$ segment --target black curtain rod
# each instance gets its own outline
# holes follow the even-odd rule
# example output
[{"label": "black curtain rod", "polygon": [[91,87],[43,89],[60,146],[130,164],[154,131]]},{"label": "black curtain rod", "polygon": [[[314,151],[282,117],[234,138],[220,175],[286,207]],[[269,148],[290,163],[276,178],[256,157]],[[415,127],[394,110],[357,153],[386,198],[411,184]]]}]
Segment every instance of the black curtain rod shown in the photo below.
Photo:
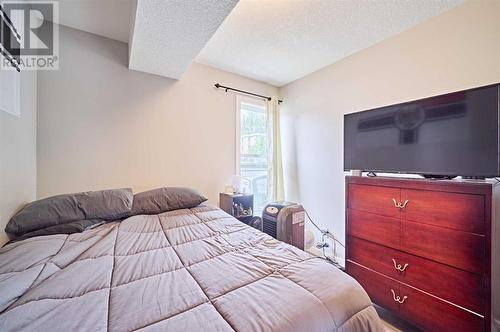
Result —
[{"label": "black curtain rod", "polygon": [[18,32],[16,28],[12,22],[9,17],[4,10],[3,6],[0,3],[0,13],[3,15],[1,15],[6,22],[8,23],[8,27],[13,31],[18,39],[21,39],[21,37]]},{"label": "black curtain rod", "polygon": [[[229,90],[238,92],[254,96],[265,99],[269,101],[273,100],[272,99],[272,97],[262,95],[234,88],[222,85],[218,83],[217,82],[214,86],[217,88],[221,88],[225,90],[225,92],[228,92]],[[281,103],[282,101],[283,100],[278,100],[278,103]]]}]

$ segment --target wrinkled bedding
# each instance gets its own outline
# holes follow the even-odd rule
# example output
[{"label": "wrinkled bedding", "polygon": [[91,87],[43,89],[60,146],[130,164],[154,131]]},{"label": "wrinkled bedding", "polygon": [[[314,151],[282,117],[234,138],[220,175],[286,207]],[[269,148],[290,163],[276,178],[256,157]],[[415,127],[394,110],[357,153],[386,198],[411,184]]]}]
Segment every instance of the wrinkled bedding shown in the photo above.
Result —
[{"label": "wrinkled bedding", "polygon": [[0,249],[0,331],[126,331],[137,330],[206,331],[384,331],[366,293],[355,280],[321,259],[312,256],[296,248],[278,241],[240,222],[219,209],[209,205],[202,205],[194,208],[171,211],[157,215],[137,215],[118,222],[108,223],[82,233],[36,237],[12,243]]}]

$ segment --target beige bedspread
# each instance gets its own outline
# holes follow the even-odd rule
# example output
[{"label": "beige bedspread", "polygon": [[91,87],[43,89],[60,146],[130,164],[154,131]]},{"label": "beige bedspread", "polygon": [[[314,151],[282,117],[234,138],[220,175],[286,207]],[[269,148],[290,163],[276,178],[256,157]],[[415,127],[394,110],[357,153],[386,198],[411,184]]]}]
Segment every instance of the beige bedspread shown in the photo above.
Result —
[{"label": "beige bedspread", "polygon": [[212,331],[384,331],[367,295],[357,282],[325,261],[274,239],[238,221],[216,207],[205,205],[190,209],[178,210],[157,215],[139,215],[77,234],[36,237],[10,244],[0,250],[0,331],[129,331],[133,330]]}]

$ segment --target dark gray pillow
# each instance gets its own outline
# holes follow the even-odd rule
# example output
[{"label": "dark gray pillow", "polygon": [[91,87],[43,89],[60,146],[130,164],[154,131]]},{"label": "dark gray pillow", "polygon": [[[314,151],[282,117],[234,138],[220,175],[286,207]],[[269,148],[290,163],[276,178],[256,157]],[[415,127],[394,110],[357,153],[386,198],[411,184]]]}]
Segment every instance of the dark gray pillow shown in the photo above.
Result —
[{"label": "dark gray pillow", "polygon": [[132,210],[132,215],[145,214],[157,214],[168,211],[186,208],[191,208],[197,206],[208,199],[198,192],[190,188],[174,187],[164,187],[139,193],[134,195]]},{"label": "dark gray pillow", "polygon": [[17,236],[30,232],[57,225],[65,224],[76,221],[93,219],[114,220],[129,216],[132,206],[133,194],[130,188],[124,189],[118,189],[86,192],[62,195],[55,196],[29,203],[10,219],[5,229],[6,232]]},{"label": "dark gray pillow", "polygon": [[29,238],[39,236],[59,234],[68,234],[79,233],[105,223],[105,221],[98,219],[93,219],[91,220],[84,220],[76,221],[58,225],[52,226],[38,230],[25,233],[21,236],[16,238],[9,242],[15,242]]}]

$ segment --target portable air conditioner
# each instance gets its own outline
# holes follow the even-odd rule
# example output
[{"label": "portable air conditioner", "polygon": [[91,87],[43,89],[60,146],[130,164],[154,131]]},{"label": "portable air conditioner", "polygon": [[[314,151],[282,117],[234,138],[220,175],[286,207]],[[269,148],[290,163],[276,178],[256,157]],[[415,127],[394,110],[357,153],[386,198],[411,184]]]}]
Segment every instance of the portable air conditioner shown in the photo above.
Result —
[{"label": "portable air conditioner", "polygon": [[267,234],[281,241],[295,246],[300,249],[304,250],[304,229],[305,213],[301,204],[291,202],[281,201],[279,202],[273,202],[267,205],[263,211],[262,218],[262,230]]}]

